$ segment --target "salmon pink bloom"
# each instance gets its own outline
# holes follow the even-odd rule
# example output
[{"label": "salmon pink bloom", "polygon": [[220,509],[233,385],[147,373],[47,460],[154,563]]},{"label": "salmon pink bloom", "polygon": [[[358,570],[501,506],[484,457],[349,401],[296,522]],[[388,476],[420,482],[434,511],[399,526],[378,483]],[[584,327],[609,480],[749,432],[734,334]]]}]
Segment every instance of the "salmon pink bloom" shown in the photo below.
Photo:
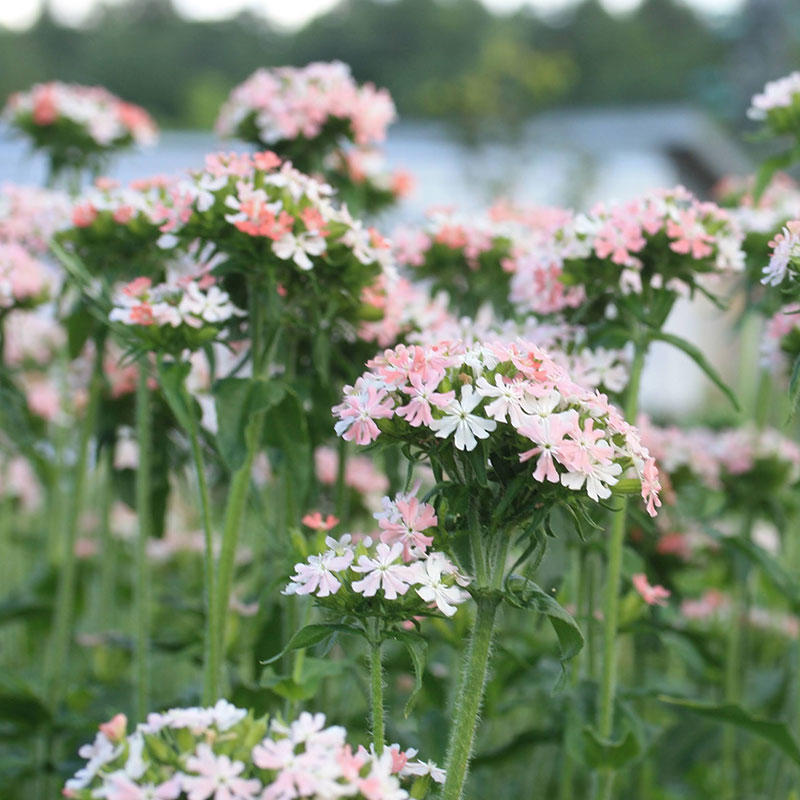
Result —
[{"label": "salmon pink bloom", "polygon": [[339,523],[339,519],[330,513],[323,519],[321,512],[315,511],[305,515],[302,519],[303,524],[315,530],[330,530]]},{"label": "salmon pink bloom", "polygon": [[652,586],[650,585],[646,575],[641,572],[632,576],[632,582],[634,587],[645,602],[649,605],[667,605],[667,600],[671,596],[671,592],[660,585]]}]

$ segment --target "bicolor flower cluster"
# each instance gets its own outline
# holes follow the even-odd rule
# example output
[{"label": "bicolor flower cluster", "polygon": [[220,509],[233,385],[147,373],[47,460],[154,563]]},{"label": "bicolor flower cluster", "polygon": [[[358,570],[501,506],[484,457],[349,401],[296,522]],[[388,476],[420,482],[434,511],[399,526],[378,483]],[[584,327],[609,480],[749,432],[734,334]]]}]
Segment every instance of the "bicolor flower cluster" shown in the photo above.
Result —
[{"label": "bicolor flower cluster", "polygon": [[776,375],[790,376],[795,360],[800,356],[800,304],[790,304],[782,308],[766,321],[763,332],[760,351],[763,366],[767,368]]},{"label": "bicolor flower cluster", "polygon": [[197,348],[217,337],[227,322],[246,315],[232,303],[228,294],[208,280],[199,281],[189,280],[153,285],[150,278],[140,277],[123,286],[113,297],[113,307],[109,314],[109,321],[139,329],[151,348],[172,351]]},{"label": "bicolor flower cluster", "polygon": [[347,742],[345,728],[326,725],[325,715],[304,712],[288,725],[277,719],[257,718],[221,699],[213,708],[178,708],[151,714],[129,734],[126,719],[121,713],[102,725],[93,742],[80,748],[79,754],[87,763],[66,784],[63,795],[74,800],[177,800],[182,797],[191,800],[323,800],[346,797],[356,800],[408,800],[410,783],[442,782],[445,774],[434,764],[415,760],[416,750],[402,750],[398,744],[385,748],[381,757],[361,747],[355,749]]},{"label": "bicolor flower cluster", "polygon": [[764,122],[771,131],[777,134],[792,134],[800,137],[800,72],[796,71],[784,77],[767,83],[761,93],[757,94],[752,98],[750,107],[747,114],[750,119]]},{"label": "bicolor flower cluster", "polygon": [[707,428],[682,429],[675,427],[659,428],[642,419],[639,425],[643,440],[657,461],[660,469],[670,476],[670,481],[679,480],[682,475],[692,484],[699,482],[714,491],[735,483],[741,486],[754,503],[761,489],[766,493],[774,493],[794,485],[800,480],[800,447],[775,429],[767,428],[760,430],[752,426],[717,431]]},{"label": "bicolor flower cluster", "polygon": [[725,207],[745,234],[775,235],[789,221],[800,218],[800,188],[795,180],[786,173],[780,172],[774,175],[757,201],[753,192],[755,181],[753,176],[746,178],[728,176],[722,179],[714,188],[714,194],[721,206]]},{"label": "bicolor flower cluster", "polygon": [[[575,216],[570,223],[557,231],[539,254],[533,253],[518,265],[514,297],[521,309],[527,308],[537,313],[558,313],[581,303],[577,292],[584,291],[587,297],[612,299],[621,295],[639,295],[663,289],[679,294],[689,294],[701,273],[715,274],[744,269],[745,255],[741,248],[742,235],[730,215],[713,203],[699,201],[684,187],[652,192],[628,203],[596,206],[590,213]],[[532,295],[520,290],[519,283],[538,287]],[[526,296],[534,301],[527,306],[522,302]],[[566,291],[556,284],[568,285],[573,291]]]},{"label": "bicolor flower cluster", "polygon": [[34,254],[41,255],[45,253],[54,234],[69,223],[70,201],[66,195],[57,191],[8,183],[0,186],[0,242],[14,242],[21,245]]},{"label": "bicolor flower cluster", "polygon": [[280,143],[298,139],[313,140],[325,135],[345,136],[361,146],[383,141],[388,126],[396,117],[395,106],[388,92],[371,84],[360,86],[355,82],[347,65],[339,61],[330,63],[314,62],[301,68],[285,67],[258,70],[233,90],[220,112],[216,125],[217,132],[223,137],[235,137],[282,152]]},{"label": "bicolor flower cluster", "polygon": [[339,296],[348,296],[351,303],[359,304],[360,290],[391,264],[388,245],[378,233],[352,218],[347,209],[333,204],[331,187],[305,175],[270,152],[252,154],[213,154],[206,157],[205,169],[192,173],[190,179],[178,182],[170,189],[170,202],[159,209],[157,219],[162,234],[159,244],[167,249],[198,240],[204,244],[213,244],[218,252],[227,255],[231,265],[244,272],[272,270],[282,296],[291,298],[309,295],[308,279],[301,276],[313,270],[315,286],[326,286],[325,280],[334,283]]},{"label": "bicolor flower cluster", "polygon": [[384,509],[375,515],[382,530],[375,537],[346,534],[339,540],[327,536],[325,551],[295,565],[295,572],[283,594],[313,595],[320,604],[342,615],[378,616],[399,622],[437,612],[449,617],[470,597],[464,589],[470,582],[444,553],[430,550],[438,521],[433,507],[410,495],[399,495],[393,500],[384,497]]},{"label": "bicolor flower cluster", "polygon": [[368,363],[370,370],[345,390],[343,402],[334,408],[336,434],[365,446],[385,434],[422,450],[431,460],[442,460],[444,448],[450,448],[448,459],[472,452],[481,444],[485,468],[492,474],[530,470],[533,481],[584,492],[595,501],[608,498],[625,470],[631,466],[641,483],[642,495],[652,516],[660,503],[658,476],[654,460],[642,445],[637,432],[608,401],[605,396],[577,385],[562,367],[537,346],[523,340],[469,345],[454,340],[427,346],[402,346],[386,351]]},{"label": "bicolor flower cluster", "polygon": [[133,144],[152,145],[157,139],[158,129],[149,114],[139,106],[123,101],[104,88],[83,86],[58,82],[35,84],[29,91],[11,94],[3,113],[4,119],[13,126],[32,136],[37,146],[46,147],[58,137],[71,146],[95,150],[109,151]]},{"label": "bicolor flower cluster", "polygon": [[0,242],[0,310],[15,307],[30,307],[46,300],[55,284],[55,274],[50,267],[19,244],[15,242],[6,243]]},{"label": "bicolor flower cluster", "polygon": [[776,287],[785,284],[789,286],[797,281],[800,270],[800,219],[788,222],[769,244],[772,251],[768,265],[764,268],[762,282],[768,285]]}]

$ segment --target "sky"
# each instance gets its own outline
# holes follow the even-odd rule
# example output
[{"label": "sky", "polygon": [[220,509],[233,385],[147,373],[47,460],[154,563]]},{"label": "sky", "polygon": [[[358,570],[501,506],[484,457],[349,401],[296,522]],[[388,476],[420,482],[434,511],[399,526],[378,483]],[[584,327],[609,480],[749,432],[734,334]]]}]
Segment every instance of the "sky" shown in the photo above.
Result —
[{"label": "sky", "polygon": [[[185,16],[201,19],[218,19],[227,17],[245,9],[253,10],[266,16],[274,23],[287,28],[295,28],[337,4],[338,0],[173,0],[174,5]],[[16,28],[25,28],[34,23],[45,0],[0,0],[0,25]],[[110,5],[121,0],[47,0],[53,12],[61,21],[71,24],[80,24],[100,1]],[[483,0],[484,4],[496,11],[512,11],[525,3],[545,13],[555,12],[572,4],[577,0]],[[683,0],[704,13],[721,14],[735,11],[743,5],[744,0]],[[603,0],[604,5],[612,11],[627,11],[639,4],[640,0]]]}]

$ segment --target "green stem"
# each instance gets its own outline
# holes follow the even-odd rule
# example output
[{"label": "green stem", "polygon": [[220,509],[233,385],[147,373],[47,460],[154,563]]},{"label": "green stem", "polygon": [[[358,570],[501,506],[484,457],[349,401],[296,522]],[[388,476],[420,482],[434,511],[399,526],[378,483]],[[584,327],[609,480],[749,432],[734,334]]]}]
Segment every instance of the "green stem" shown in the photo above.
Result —
[{"label": "green stem", "polygon": [[[619,606],[619,586],[622,574],[622,561],[626,527],[627,498],[623,496],[613,496],[614,512],[610,534],[607,544],[607,566],[604,608],[603,669],[598,716],[599,734],[606,739],[610,739],[613,733],[614,711],[617,683],[617,645]],[[638,410],[639,391],[647,348],[637,340],[626,397],[625,416],[628,422],[635,423]],[[610,768],[603,770],[599,780],[600,796],[604,800],[612,800],[615,771]]]},{"label": "green stem", "polygon": [[188,431],[199,493],[204,535],[204,563],[206,628],[204,650],[204,663],[202,700],[204,705],[211,705],[215,701],[211,671],[212,626],[211,622],[215,599],[215,568],[213,542],[213,525],[205,465],[199,435],[199,428],[193,399],[184,386],[182,390],[184,398],[184,404],[187,411]]},{"label": "green stem", "polygon": [[214,700],[219,699],[222,686],[222,662],[225,640],[227,619],[238,538],[245,509],[251,481],[252,464],[263,427],[263,414],[258,414],[252,424],[244,463],[234,474],[231,485],[227,503],[215,584],[215,604],[212,610],[209,655],[208,662],[209,696]]},{"label": "green stem", "polygon": [[488,671],[492,638],[499,599],[491,593],[478,596],[476,617],[462,674],[460,689],[456,704],[456,712],[451,733],[446,762],[447,775],[441,800],[461,800],[466,779],[481,707]]},{"label": "green stem", "polygon": [[101,479],[100,524],[101,556],[98,607],[98,623],[100,631],[108,631],[112,624],[111,614],[116,606],[114,595],[114,574],[115,570],[114,555],[114,543],[111,535],[110,516],[112,497],[113,463],[113,454],[111,446],[105,449]]},{"label": "green stem", "polygon": [[348,488],[346,484],[346,471],[348,454],[347,443],[344,439],[339,438],[338,443],[338,450],[337,473],[335,491],[335,515],[341,521],[345,520],[348,510]]},{"label": "green stem", "polygon": [[[580,542],[576,542],[570,553],[570,560],[572,597],[575,608],[575,614],[580,621],[584,605],[584,589],[583,570],[584,564],[583,549]],[[568,750],[566,744],[567,729],[565,725],[564,738],[562,745],[562,758],[559,796],[560,800],[572,800],[573,794],[573,783],[575,763]],[[573,659],[570,665],[570,686],[574,689],[579,683],[581,671],[581,651]]]},{"label": "green stem", "polygon": [[50,707],[56,707],[62,700],[68,669],[74,612],[76,583],[76,566],[75,545],[79,520],[86,490],[91,436],[94,430],[102,384],[102,347],[98,345],[89,389],[89,399],[80,431],[71,500],[64,530],[64,542],[55,601],[51,639],[45,669],[45,682]]},{"label": "green stem", "polygon": [[149,623],[150,619],[147,549],[152,527],[151,482],[152,430],[148,363],[141,359],[138,365],[138,377],[136,395],[136,425],[139,456],[136,474],[136,500],[138,527],[135,556],[134,597],[134,663],[135,709],[138,721],[143,721],[149,709],[150,683],[149,656]]},{"label": "green stem", "polygon": [[377,635],[370,643],[370,647],[371,707],[372,735],[376,754],[380,757],[383,753],[385,740],[384,717],[384,683],[382,659],[382,645],[380,639]]},{"label": "green stem", "polygon": [[[734,556],[732,571],[731,618],[729,623],[725,665],[724,688],[726,703],[737,704],[741,701],[742,686],[745,669],[743,654],[743,627],[745,623],[745,611],[747,599],[747,576],[746,563],[738,554]],[[739,767],[737,757],[737,732],[734,726],[728,725],[723,729],[722,756],[722,767],[723,783],[722,800],[734,800],[741,795],[741,787],[738,781]],[[748,513],[744,518],[741,537],[749,540],[753,523],[753,515]]]}]

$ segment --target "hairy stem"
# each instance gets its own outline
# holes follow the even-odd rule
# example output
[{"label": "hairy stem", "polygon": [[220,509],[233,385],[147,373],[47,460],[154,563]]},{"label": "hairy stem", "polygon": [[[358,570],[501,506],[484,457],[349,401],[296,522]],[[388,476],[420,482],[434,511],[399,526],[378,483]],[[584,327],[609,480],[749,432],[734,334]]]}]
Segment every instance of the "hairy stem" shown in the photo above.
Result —
[{"label": "hairy stem", "polygon": [[376,636],[370,643],[370,653],[369,657],[370,665],[371,712],[372,732],[375,751],[378,756],[382,756],[385,740],[384,715],[384,681],[382,659],[382,645],[380,639]]},{"label": "hairy stem", "polygon": [[[598,716],[599,734],[606,739],[610,739],[613,733],[615,703],[617,683],[617,645],[619,606],[619,588],[622,572],[622,560],[626,528],[627,499],[624,495],[613,497],[614,509],[611,529],[607,544],[607,558],[604,609],[603,667]],[[637,341],[626,398],[625,415],[627,422],[635,423],[638,407],[639,392],[646,351],[646,346]],[[599,777],[600,797],[604,800],[612,800],[615,775],[614,769],[605,769]]]}]

